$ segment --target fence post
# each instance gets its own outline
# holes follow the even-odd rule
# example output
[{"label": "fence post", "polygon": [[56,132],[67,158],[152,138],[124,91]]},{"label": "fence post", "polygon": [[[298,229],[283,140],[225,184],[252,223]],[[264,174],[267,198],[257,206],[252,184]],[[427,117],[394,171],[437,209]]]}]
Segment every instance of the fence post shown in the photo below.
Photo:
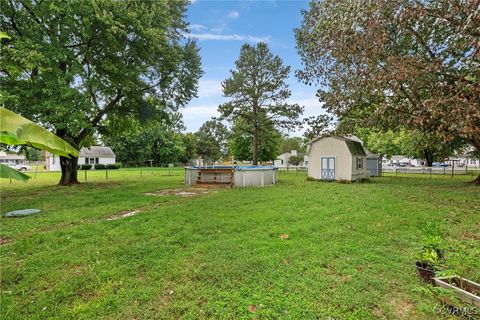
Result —
[{"label": "fence post", "polygon": [[106,175],[106,180],[108,180],[108,170],[106,167],[105,171]]},{"label": "fence post", "polygon": [[87,180],[87,171],[85,168],[84,173],[84,178],[86,182]]},{"label": "fence post", "polygon": [[141,169],[140,172],[141,177],[143,177],[143,171]]}]

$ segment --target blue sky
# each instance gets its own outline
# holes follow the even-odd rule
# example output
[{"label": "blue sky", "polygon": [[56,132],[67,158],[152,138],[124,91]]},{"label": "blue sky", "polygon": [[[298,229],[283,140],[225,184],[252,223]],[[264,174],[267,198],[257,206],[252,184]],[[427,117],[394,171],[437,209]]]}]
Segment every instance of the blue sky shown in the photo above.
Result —
[{"label": "blue sky", "polygon": [[[198,39],[204,74],[199,83],[198,98],[192,100],[188,106],[182,110],[187,131],[197,131],[201,124],[214,116],[218,116],[217,106],[227,100],[222,95],[221,82],[230,76],[230,69],[234,69],[234,62],[238,58],[241,46],[246,42],[253,44],[262,41],[268,43],[272,52],[280,56],[286,64],[292,67],[291,73],[288,82],[292,91],[291,102],[295,102],[305,106],[304,116],[316,115],[324,112],[318,100],[315,96],[315,88],[304,85],[298,82],[294,75],[294,70],[301,68],[301,62],[295,48],[295,41],[293,29],[301,25],[301,9],[308,9],[308,1],[265,0],[261,1],[232,1],[192,0],[187,13],[187,18],[190,23],[191,36]],[[292,136],[299,133],[291,132]]]}]

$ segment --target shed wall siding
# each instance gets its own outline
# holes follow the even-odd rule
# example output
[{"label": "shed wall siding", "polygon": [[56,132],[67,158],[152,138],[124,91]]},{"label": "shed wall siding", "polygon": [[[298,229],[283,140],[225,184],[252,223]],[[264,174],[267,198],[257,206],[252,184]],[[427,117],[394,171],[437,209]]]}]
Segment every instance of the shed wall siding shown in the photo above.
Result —
[{"label": "shed wall siding", "polygon": [[315,142],[310,146],[309,153],[308,176],[317,179],[321,179],[321,157],[335,157],[335,179],[340,180],[351,180],[352,166],[352,158],[348,149],[344,141],[334,138],[325,138]]},{"label": "shed wall siding", "polygon": [[[366,157],[364,156],[354,156],[352,157],[351,168],[351,179],[348,179],[353,181],[356,180],[368,178],[367,163]],[[357,170],[356,165],[356,159],[358,158],[362,158],[363,164],[362,169]]]}]

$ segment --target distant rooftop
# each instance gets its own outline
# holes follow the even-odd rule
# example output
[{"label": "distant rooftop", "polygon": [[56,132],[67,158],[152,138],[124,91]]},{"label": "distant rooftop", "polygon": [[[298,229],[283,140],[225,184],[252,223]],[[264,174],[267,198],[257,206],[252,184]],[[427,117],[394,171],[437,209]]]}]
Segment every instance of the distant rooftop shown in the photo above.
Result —
[{"label": "distant rooftop", "polygon": [[115,155],[113,151],[112,151],[110,147],[97,146],[93,146],[89,148],[84,147],[80,149],[80,153],[79,156],[86,157],[115,157]]}]

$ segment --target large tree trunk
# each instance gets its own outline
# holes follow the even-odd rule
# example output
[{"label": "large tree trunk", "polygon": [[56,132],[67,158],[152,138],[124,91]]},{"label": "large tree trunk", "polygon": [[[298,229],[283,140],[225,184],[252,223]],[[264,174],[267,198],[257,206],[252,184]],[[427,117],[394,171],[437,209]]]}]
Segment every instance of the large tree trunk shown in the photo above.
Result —
[{"label": "large tree trunk", "polygon": [[60,162],[62,175],[60,180],[59,185],[64,186],[66,186],[74,184],[78,184],[79,182],[77,178],[77,174],[78,158],[74,157],[69,158],[61,156],[60,157]]},{"label": "large tree trunk", "polygon": [[254,130],[253,135],[253,165],[257,165],[258,163],[259,144],[258,139],[258,130]]},{"label": "large tree trunk", "polygon": [[480,186],[480,174],[479,174],[476,179],[472,180],[470,183],[475,185]]},{"label": "large tree trunk", "polygon": [[426,162],[427,167],[432,167],[433,163],[433,153],[428,150],[424,150],[424,155]]},{"label": "large tree trunk", "polygon": [[[473,141],[473,145],[474,147],[477,151],[476,153],[479,154],[480,152],[477,152],[480,151],[480,139],[474,139]],[[479,186],[480,186],[480,173],[475,180],[471,181],[471,185],[472,184]]]}]

